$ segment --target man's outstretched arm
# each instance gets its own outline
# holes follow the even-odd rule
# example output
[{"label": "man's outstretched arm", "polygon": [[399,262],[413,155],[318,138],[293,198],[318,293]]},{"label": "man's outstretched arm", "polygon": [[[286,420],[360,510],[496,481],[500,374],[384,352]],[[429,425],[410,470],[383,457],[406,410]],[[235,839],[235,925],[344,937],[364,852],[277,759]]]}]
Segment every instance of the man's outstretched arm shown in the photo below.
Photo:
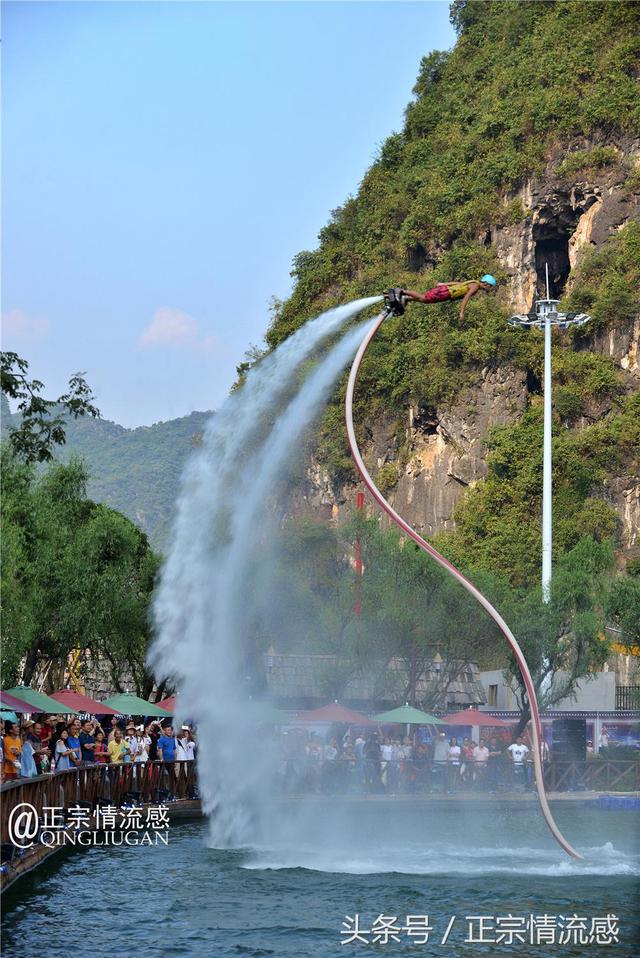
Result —
[{"label": "man's outstretched arm", "polygon": [[461,302],[460,311],[459,317],[461,322],[464,318],[464,315],[466,306],[470,299],[477,293],[480,288],[480,284],[475,282],[470,285],[468,292],[465,295]]}]

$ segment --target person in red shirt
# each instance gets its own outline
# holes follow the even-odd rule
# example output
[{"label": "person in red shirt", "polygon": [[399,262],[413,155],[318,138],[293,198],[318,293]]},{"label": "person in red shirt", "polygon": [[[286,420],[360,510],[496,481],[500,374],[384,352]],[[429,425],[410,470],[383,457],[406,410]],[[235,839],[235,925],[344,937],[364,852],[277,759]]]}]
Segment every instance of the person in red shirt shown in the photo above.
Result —
[{"label": "person in red shirt", "polygon": [[109,757],[107,749],[107,745],[104,731],[99,727],[95,734],[95,744],[93,753],[95,762],[99,764],[107,764],[109,761]]}]

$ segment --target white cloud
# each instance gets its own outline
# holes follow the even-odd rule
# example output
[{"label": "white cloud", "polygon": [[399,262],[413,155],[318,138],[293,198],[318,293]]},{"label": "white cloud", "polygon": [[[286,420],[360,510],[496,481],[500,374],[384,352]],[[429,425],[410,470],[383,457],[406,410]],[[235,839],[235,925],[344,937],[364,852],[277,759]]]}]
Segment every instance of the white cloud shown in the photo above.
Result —
[{"label": "white cloud", "polygon": [[44,316],[31,315],[20,309],[13,309],[2,314],[2,331],[3,345],[7,340],[30,341],[44,339],[49,333],[49,319]]},{"label": "white cloud", "polygon": [[143,330],[138,340],[139,348],[150,348],[167,346],[201,352],[210,352],[216,344],[215,339],[212,335],[200,335],[199,325],[196,319],[181,310],[169,307],[161,307],[156,310],[150,322]]}]

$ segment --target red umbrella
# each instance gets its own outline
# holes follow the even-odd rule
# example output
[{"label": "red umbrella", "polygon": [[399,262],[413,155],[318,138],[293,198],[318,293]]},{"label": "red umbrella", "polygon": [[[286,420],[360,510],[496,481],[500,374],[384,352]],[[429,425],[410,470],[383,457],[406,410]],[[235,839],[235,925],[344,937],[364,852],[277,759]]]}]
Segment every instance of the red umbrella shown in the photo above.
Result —
[{"label": "red umbrella", "polygon": [[0,703],[2,707],[17,713],[31,713],[39,711],[34,706],[6,692],[2,691],[0,693]]},{"label": "red umbrella", "polygon": [[306,711],[298,715],[296,721],[320,723],[334,723],[359,726],[370,726],[377,727],[377,723],[373,721],[361,713],[349,709],[337,703],[333,703],[314,710]]},{"label": "red umbrella", "polygon": [[155,704],[164,709],[172,714],[174,714],[176,702],[176,695],[172,695],[156,703]]},{"label": "red umbrella", "polygon": [[51,693],[51,698],[61,703],[61,711],[64,712],[65,708],[74,710],[78,712],[93,714],[115,715],[119,714],[116,710],[98,701],[69,689],[65,689]]},{"label": "red umbrella", "polygon": [[452,713],[443,717],[443,721],[448,725],[461,726],[507,727],[511,724],[473,708],[470,708],[465,710]]}]

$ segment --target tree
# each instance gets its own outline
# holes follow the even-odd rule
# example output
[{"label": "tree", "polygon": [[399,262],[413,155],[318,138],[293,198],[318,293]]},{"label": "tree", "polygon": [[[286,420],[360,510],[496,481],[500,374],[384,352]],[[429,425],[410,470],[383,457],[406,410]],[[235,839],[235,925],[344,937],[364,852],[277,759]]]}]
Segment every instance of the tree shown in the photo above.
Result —
[{"label": "tree", "polygon": [[[539,704],[545,709],[574,694],[578,683],[603,665],[609,652],[609,644],[603,637],[605,601],[613,563],[613,547],[611,541],[597,542],[587,536],[558,560],[552,581],[549,603],[545,603],[538,588],[519,595],[514,593],[504,618],[510,622],[530,668]],[[517,664],[513,659],[507,673],[515,683],[521,714],[515,737],[524,729],[531,716],[530,705]]]},{"label": "tree", "polygon": [[45,385],[38,380],[28,380],[29,363],[14,352],[2,351],[0,355],[0,391],[10,398],[17,400],[17,407],[21,417],[20,425],[10,430],[8,438],[15,454],[25,462],[44,462],[53,460],[53,447],[65,443],[65,433],[63,411],[74,418],[86,415],[99,418],[100,412],[93,404],[93,394],[81,373],[75,373],[69,381],[68,391],[54,400],[46,400],[40,394]]},{"label": "tree", "polygon": [[640,646],[640,576],[619,576],[613,583],[606,602],[607,620],[619,630],[617,642],[629,650]]},{"label": "tree", "polygon": [[[261,590],[266,597],[261,625],[255,628],[273,639],[280,649],[311,652],[328,656],[320,681],[326,696],[339,699],[355,676],[367,677],[376,698],[389,697],[430,708],[446,700],[447,691],[465,665],[495,648],[498,633],[490,619],[475,608],[473,600],[428,557],[392,529],[382,528],[376,519],[356,518],[340,526],[304,519],[289,520],[283,528],[269,565],[268,582],[256,588],[256,574],[251,574],[254,594]],[[359,584],[362,610],[359,616],[355,614],[357,576],[352,559],[355,539],[359,539],[365,572]],[[444,661],[439,673],[434,670],[432,661],[438,650]]]},{"label": "tree", "polygon": [[20,461],[9,449],[2,457],[4,558],[2,576],[4,606],[2,661],[5,681],[21,680],[27,684],[52,669],[64,672],[71,651],[81,650],[85,664],[108,664],[112,684],[120,691],[123,673],[130,672],[138,694],[148,693],[154,685],[145,667],[146,646],[149,638],[148,607],[158,562],[142,532],[126,517],[86,498],[86,472],[79,460],[53,467],[38,477],[33,466]]}]

